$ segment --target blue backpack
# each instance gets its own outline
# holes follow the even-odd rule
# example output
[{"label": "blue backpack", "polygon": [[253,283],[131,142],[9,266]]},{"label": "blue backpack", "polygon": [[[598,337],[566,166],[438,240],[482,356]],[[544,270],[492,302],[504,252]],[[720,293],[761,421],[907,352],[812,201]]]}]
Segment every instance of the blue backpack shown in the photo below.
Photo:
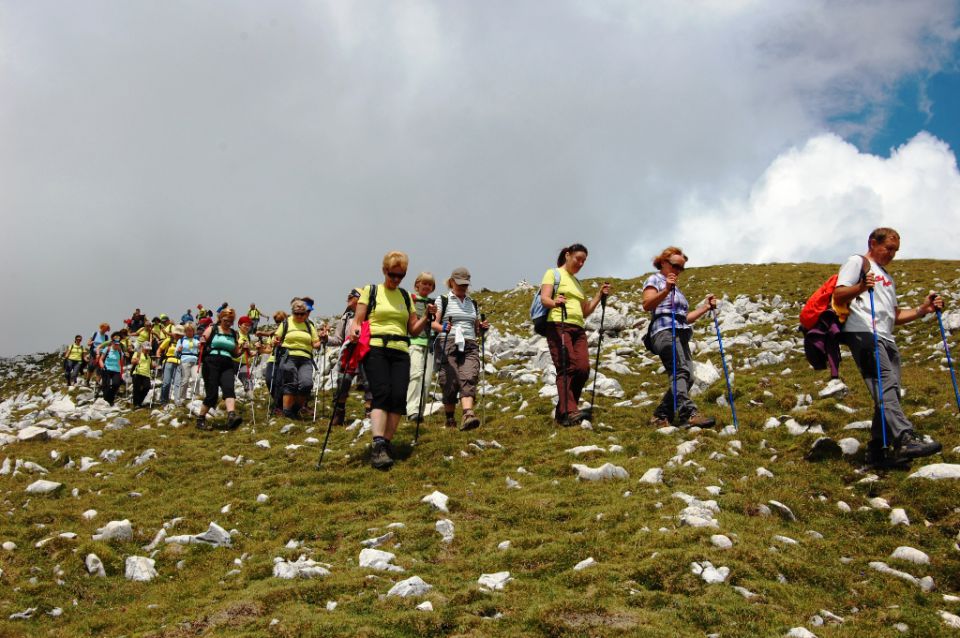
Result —
[{"label": "blue backpack", "polygon": [[[546,327],[549,310],[542,304],[540,293],[540,288],[537,288],[530,307],[530,320],[533,325],[535,333],[542,336],[546,335]],[[561,275],[558,268],[554,268],[554,281],[551,299],[555,298],[561,281]]]}]

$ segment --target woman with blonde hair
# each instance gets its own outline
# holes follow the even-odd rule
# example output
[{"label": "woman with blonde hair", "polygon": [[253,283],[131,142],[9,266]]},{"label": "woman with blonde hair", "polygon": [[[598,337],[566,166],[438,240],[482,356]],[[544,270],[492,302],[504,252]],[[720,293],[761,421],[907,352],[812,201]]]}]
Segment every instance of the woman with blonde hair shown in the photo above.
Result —
[{"label": "woman with blonde hair", "polygon": [[672,425],[677,417],[681,426],[713,427],[715,420],[700,414],[689,396],[693,375],[689,343],[692,333],[691,324],[716,306],[716,297],[709,293],[703,303],[691,312],[687,299],[676,285],[688,259],[680,248],[670,245],[653,258],[653,265],[658,271],[646,279],[643,288],[642,306],[644,310],[652,313],[645,343],[649,343],[650,351],[660,357],[667,375],[671,377],[671,384],[654,412],[651,424],[657,427]]},{"label": "woman with blonde hair", "polygon": [[410,372],[409,342],[411,336],[418,336],[427,324],[429,315],[436,313],[435,305],[427,304],[425,316],[417,318],[409,293],[399,286],[406,274],[409,260],[405,253],[394,251],[386,254],[382,260],[383,284],[369,285],[361,289],[351,331],[351,340],[355,342],[360,338],[362,325],[368,321],[370,351],[365,357],[363,365],[372,396],[372,408],[371,413],[373,444],[371,452],[371,465],[379,470],[389,468],[394,462],[391,442],[406,407],[406,393]]}]

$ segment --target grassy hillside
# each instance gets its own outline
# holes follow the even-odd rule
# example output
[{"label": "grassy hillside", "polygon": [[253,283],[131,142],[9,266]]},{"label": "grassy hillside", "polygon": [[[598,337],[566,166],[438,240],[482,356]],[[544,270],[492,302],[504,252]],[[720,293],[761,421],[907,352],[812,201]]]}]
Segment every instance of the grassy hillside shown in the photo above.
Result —
[{"label": "grassy hillside", "polygon": [[[721,421],[715,430],[656,432],[647,423],[668,382],[640,344],[646,316],[638,310],[643,278],[615,281],[608,317],[622,328],[604,337],[601,373],[622,387],[622,397],[600,396],[591,429],[554,427],[550,399],[540,395],[543,378],[525,321],[530,291],[484,292],[477,296],[495,330],[488,345],[486,423],[472,434],[448,430],[433,416],[412,448],[413,425],[405,422],[395,442],[403,457],[389,473],[376,472],[367,463],[369,435],[336,427],[321,471],[314,469],[326,424],[265,418],[266,392],[257,390],[257,426],[251,424],[249,402],[240,405],[247,422],[236,432],[196,432],[186,409],[131,411],[124,400],[116,412],[91,407],[92,392],[81,388],[69,394],[77,409],[56,414],[50,405],[65,391],[56,354],[5,360],[0,371],[0,431],[14,436],[28,424],[47,429],[52,439],[8,442],[0,452],[10,471],[0,473],[3,501],[0,540],[17,546],[0,550],[0,635],[21,636],[706,636],[781,636],[798,626],[822,636],[913,635],[960,635],[939,612],[960,613],[960,504],[957,480],[910,479],[909,472],[872,473],[861,469],[867,430],[843,428],[871,418],[870,398],[849,358],[841,368],[851,392],[842,398],[819,398],[828,375],[809,369],[799,346],[796,319],[801,303],[835,268],[817,264],[693,268],[680,283],[691,302],[710,292],[727,298],[721,317],[728,360],[733,367],[740,429],[732,432],[729,409],[717,403],[725,391],[722,375],[695,398],[702,411]],[[920,431],[942,441],[945,453],[913,465],[960,462],[959,422],[935,317],[899,328],[906,410]],[[944,293],[952,309],[960,302],[960,262],[894,261],[901,303],[914,306],[932,287]],[[861,445],[856,455],[816,462],[803,460],[819,429],[834,439],[855,438]],[[233,533],[230,548],[163,542],[144,550],[162,528],[170,536],[204,533],[212,521]],[[402,573],[359,567],[362,541],[389,534],[378,549],[393,553]],[[326,566],[330,575],[289,580],[274,577],[275,561],[302,557]],[[720,368],[713,326],[704,318],[695,331],[695,359]],[[577,479],[574,462],[594,468],[608,462],[627,470],[629,478],[593,482]],[[153,557],[158,576],[148,583],[124,579],[125,559],[131,556]],[[396,582],[417,575],[433,588],[421,597],[386,596]],[[99,527],[126,518],[133,526],[130,540],[92,540]],[[869,566],[873,561],[934,581],[932,592]],[[724,583],[709,584],[690,567],[705,561],[730,569]],[[478,586],[480,575],[505,571],[513,578],[499,592]],[[714,518],[717,527],[693,527],[680,522],[688,506]],[[64,484],[53,495],[30,495],[24,489],[39,478]],[[925,566],[890,557],[902,545],[930,555]],[[420,501],[436,490],[449,496],[449,514]],[[92,552],[102,560],[106,577],[90,576],[83,561]],[[454,539],[445,543],[435,526],[443,518],[453,523]],[[903,508],[910,525],[891,525],[892,508]],[[662,468],[662,483],[639,481],[651,468]],[[578,446],[602,448],[577,457],[566,451]],[[796,520],[779,513],[772,500],[788,506]],[[726,535],[733,547],[718,548],[714,535]],[[596,563],[579,571],[572,568],[589,557]],[[30,619],[7,619],[33,607]],[[362,416],[356,395],[348,412]],[[157,456],[134,462],[151,448]],[[416,609],[429,600],[433,611]]]}]

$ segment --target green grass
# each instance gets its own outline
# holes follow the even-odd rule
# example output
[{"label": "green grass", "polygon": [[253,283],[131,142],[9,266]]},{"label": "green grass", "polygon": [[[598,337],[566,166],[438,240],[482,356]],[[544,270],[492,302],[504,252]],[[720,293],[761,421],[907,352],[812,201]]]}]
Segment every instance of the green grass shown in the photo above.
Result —
[{"label": "green grass", "polygon": [[[408,447],[414,428],[405,422],[396,440],[405,458],[386,474],[367,467],[367,438],[353,445],[353,434],[336,428],[322,470],[316,472],[317,444],[287,452],[285,445],[323,436],[325,424],[300,424],[282,436],[283,419],[230,433],[198,433],[192,427],[137,429],[152,420],[144,410],[130,416],[133,426],[92,439],[11,444],[2,455],[38,462],[67,487],[59,497],[28,497],[23,490],[36,475],[0,476],[3,495],[0,540],[17,543],[15,552],[0,551],[0,636],[671,636],[780,636],[793,626],[806,625],[820,637],[899,635],[891,625],[904,621],[913,636],[949,635],[936,610],[959,611],[941,595],[960,592],[960,552],[953,549],[960,523],[957,482],[915,481],[893,472],[865,484],[858,460],[803,461],[814,435],[790,436],[784,429],[762,430],[765,419],[790,413],[800,392],[815,397],[809,411],[791,415],[800,423],[821,425],[831,437],[853,436],[866,443],[866,432],[841,430],[847,422],[869,419],[870,400],[849,359],[841,369],[852,391],[842,402],[858,411],[849,416],[815,395],[827,376],[809,369],[800,352],[789,350],[785,363],[736,373],[736,393],[741,432],[730,438],[711,432],[660,435],[647,428],[653,407],[615,408],[603,397],[594,431],[554,428],[548,402],[536,396],[541,384],[523,385],[497,378],[500,396],[488,397],[487,424],[471,436],[443,429],[437,417],[426,425],[416,448]],[[944,461],[957,462],[951,450],[960,444],[950,381],[931,348],[940,339],[935,320],[900,327],[907,414],[932,406],[937,411],[916,425],[944,443]],[[795,304],[778,339],[792,336],[799,305],[835,268],[817,264],[696,268],[684,273],[683,288],[692,301],[708,293],[773,297]],[[210,521],[238,530],[232,548],[163,545],[156,556],[159,578],[147,584],[123,580],[124,557],[141,554],[162,524],[176,516],[184,519],[170,534],[201,533]],[[960,275],[959,262],[906,261],[893,264],[903,304],[913,306],[937,278],[953,283]],[[671,494],[680,491],[707,500],[706,485],[721,485],[719,531],[680,527],[675,517],[685,505]],[[357,568],[360,541],[381,534],[393,521],[406,524],[382,549],[395,553],[406,574],[390,574]],[[483,310],[496,326],[522,335],[529,294],[480,293]],[[616,375],[629,398],[644,390],[656,402],[666,385],[637,342],[624,356],[636,375]],[[327,578],[286,582],[272,577],[273,557],[296,558],[300,553],[333,566]],[[433,612],[416,611],[418,601],[384,597],[394,582],[415,574],[432,585]],[[600,464],[608,460],[629,470],[630,480],[596,483],[576,482],[570,463]],[[45,359],[43,376],[9,379],[1,390],[3,398],[60,384],[56,359]],[[122,517],[132,520],[136,539],[123,544],[91,541],[97,527]],[[937,581],[932,594],[866,567],[873,559]],[[116,464],[103,463],[84,473],[63,468],[66,458],[98,457],[105,447],[127,451]],[[876,495],[906,509],[912,526],[892,528],[884,510],[857,511]],[[730,567],[729,584],[707,585],[689,571],[693,560]],[[724,391],[722,378],[696,400],[703,411],[729,424],[729,412],[713,403]],[[887,557],[900,544],[930,553],[930,566],[902,565]],[[480,574],[504,570],[514,577],[503,592],[483,592],[476,584]],[[758,507],[772,498],[790,505],[799,522],[757,515]],[[680,441],[700,439],[689,466],[667,467]],[[579,445],[623,445],[623,451],[574,458],[563,450]],[[419,500],[436,488],[450,496],[450,515],[441,515]],[[642,278],[613,282],[617,299],[638,302]],[[847,618],[841,626],[811,627],[807,619],[824,608]],[[88,552],[100,555],[109,577],[89,578],[82,563]],[[445,545],[433,525],[442,516],[455,522],[456,538]],[[650,486],[636,481],[648,467],[664,467],[664,485]],[[735,546],[723,552],[709,543],[710,533],[728,534]],[[758,348],[729,346],[734,362],[757,355]],[[134,456],[153,447],[159,456],[140,467],[130,466]],[[28,607],[40,608],[32,620],[8,621],[7,616]],[[478,450],[468,444],[474,439],[497,440],[505,448]],[[776,326],[766,324],[724,334],[725,342],[740,332],[770,333]],[[35,549],[36,542],[69,530],[76,540],[57,539]],[[570,568],[590,555],[599,563],[580,573]],[[701,320],[694,339],[709,340],[713,328]],[[748,602],[728,585],[740,585],[759,595]],[[242,467],[219,460],[226,454],[253,460]],[[771,539],[779,533],[800,541],[784,547]],[[759,465],[775,473],[774,480],[755,477]],[[731,438],[743,442],[739,457],[728,451]],[[506,490],[506,476],[521,482],[521,490]],[[513,418],[524,399],[530,402],[523,419]],[[100,513],[92,522],[80,516],[91,507]],[[304,542],[299,550],[283,548],[291,538]],[[252,445],[264,437],[272,442],[268,451]],[[846,515],[837,509],[839,499],[855,509]],[[59,619],[44,614],[53,607],[64,608]],[[260,492],[271,496],[265,504],[255,503]]]}]

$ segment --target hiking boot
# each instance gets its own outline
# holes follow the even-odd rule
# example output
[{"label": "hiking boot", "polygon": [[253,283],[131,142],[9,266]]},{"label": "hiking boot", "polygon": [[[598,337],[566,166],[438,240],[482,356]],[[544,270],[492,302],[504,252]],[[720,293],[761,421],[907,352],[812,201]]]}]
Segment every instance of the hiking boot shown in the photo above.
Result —
[{"label": "hiking boot", "polygon": [[226,429],[233,430],[239,427],[243,420],[236,412],[228,412],[228,419],[226,425]]},{"label": "hiking boot", "polygon": [[196,423],[196,429],[201,430],[207,430],[212,429],[207,425],[205,416],[197,416]]},{"label": "hiking boot", "polygon": [[715,418],[707,417],[695,411],[691,413],[685,421],[682,427],[694,427],[707,428],[715,426]]},{"label": "hiking boot", "polygon": [[911,459],[903,456],[894,451],[881,447],[868,446],[865,458],[865,463],[869,466],[875,469],[907,469],[910,467]]},{"label": "hiking boot", "polygon": [[339,426],[344,424],[345,420],[345,405],[338,404],[334,409],[331,424]]},{"label": "hiking boot", "polygon": [[468,431],[476,428],[480,426],[480,419],[471,411],[466,411],[463,415],[462,422],[460,428],[461,431]]},{"label": "hiking boot", "polygon": [[924,457],[939,453],[942,449],[942,445],[939,442],[931,440],[929,442],[912,430],[908,430],[901,435],[895,446],[899,457],[910,459]]},{"label": "hiking boot", "polygon": [[455,419],[454,413],[446,413],[445,427],[451,428],[458,427]]},{"label": "hiking boot", "polygon": [[666,417],[654,415],[650,420],[649,425],[656,428],[668,427],[672,425],[671,421],[666,418]]},{"label": "hiking boot", "polygon": [[371,466],[376,469],[388,469],[394,462],[389,453],[388,442],[384,440],[385,441],[380,441],[374,442],[371,451],[371,459],[370,457]]},{"label": "hiking boot", "polygon": [[282,417],[292,420],[297,420],[299,416],[298,409],[296,408],[286,408],[282,410]]},{"label": "hiking boot", "polygon": [[558,422],[562,427],[570,427],[578,425],[584,420],[584,416],[580,410],[568,413],[561,418]]}]

